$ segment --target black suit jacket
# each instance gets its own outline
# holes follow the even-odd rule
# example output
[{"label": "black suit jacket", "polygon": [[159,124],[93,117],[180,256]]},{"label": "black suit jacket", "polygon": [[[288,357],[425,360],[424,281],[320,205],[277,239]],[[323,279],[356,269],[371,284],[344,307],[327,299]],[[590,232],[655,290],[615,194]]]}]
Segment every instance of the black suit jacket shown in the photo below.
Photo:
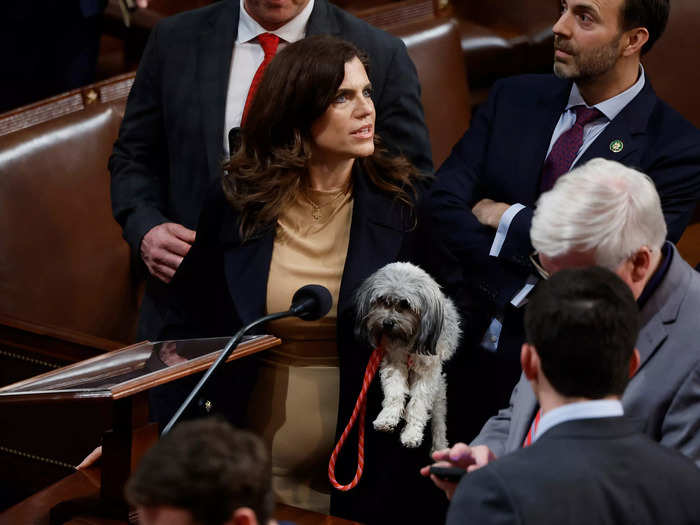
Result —
[{"label": "black suit jacket", "polygon": [[[204,206],[195,243],[174,277],[166,329],[160,335],[165,338],[220,336],[230,335],[243,325],[265,314],[266,290],[274,239],[274,227],[248,241],[241,242],[238,232],[238,217],[226,200],[219,184],[215,184]],[[340,372],[340,391],[337,436],[348,422],[361,388],[364,373],[372,348],[355,341],[353,330],[355,318],[353,296],[360,283],[373,272],[388,263],[401,260],[422,263],[425,250],[421,248],[425,240],[421,226],[414,228],[414,218],[407,208],[373,186],[356,165],[353,175],[354,201],[348,251],[339,292],[337,336]],[[333,514],[366,523],[422,523],[443,521],[446,503],[431,487],[431,482],[419,475],[418,469],[429,461],[430,433],[428,429],[421,449],[406,449],[400,444],[398,433],[388,434],[375,431],[370,424],[379,413],[383,396],[378,377],[369,390],[366,420],[365,469],[360,485],[349,492],[334,491],[331,502]],[[239,407],[245,407],[255,373],[242,360],[236,362],[237,373],[226,388],[228,399],[235,398]],[[355,475],[357,434],[354,430],[336,465],[336,478],[346,484]]]},{"label": "black suit jacket", "polygon": [[700,499],[698,495],[700,472],[691,461],[674,451],[655,443],[637,432],[637,422],[621,417],[569,421],[558,425],[546,432],[531,446],[512,453],[464,477],[458,486],[448,512],[447,525],[470,523],[485,525],[494,524],[583,525],[596,524],[645,525],[662,524],[687,525],[700,523]]}]

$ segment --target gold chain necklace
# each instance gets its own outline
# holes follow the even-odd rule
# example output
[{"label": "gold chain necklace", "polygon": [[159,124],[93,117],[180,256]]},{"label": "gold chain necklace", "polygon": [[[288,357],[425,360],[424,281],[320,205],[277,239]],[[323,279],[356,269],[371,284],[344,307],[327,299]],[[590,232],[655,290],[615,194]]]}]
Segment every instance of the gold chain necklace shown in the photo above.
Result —
[{"label": "gold chain necklace", "polygon": [[351,184],[348,184],[346,188],[340,190],[336,196],[328,202],[323,204],[319,204],[310,197],[308,190],[303,192],[306,199],[311,205],[312,209],[311,214],[314,221],[320,221],[322,215],[321,211],[326,208],[334,204],[342,197],[348,194],[351,188]]}]

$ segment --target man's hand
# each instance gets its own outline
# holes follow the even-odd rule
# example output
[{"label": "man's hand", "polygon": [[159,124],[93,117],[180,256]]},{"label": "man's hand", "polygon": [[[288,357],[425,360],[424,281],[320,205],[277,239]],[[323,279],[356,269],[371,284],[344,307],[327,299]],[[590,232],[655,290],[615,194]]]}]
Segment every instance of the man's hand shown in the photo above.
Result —
[{"label": "man's hand", "polygon": [[[452,466],[462,468],[469,472],[471,472],[483,466],[496,459],[496,457],[487,446],[481,445],[471,447],[463,443],[457,443],[453,447],[434,452],[432,456],[435,461],[437,466]],[[451,499],[458,484],[440,479],[430,473],[429,471],[431,464],[422,468],[420,471],[423,476],[429,476],[436,486],[445,492],[448,499]]]},{"label": "man's hand", "polygon": [[480,223],[484,225],[489,226],[495,229],[497,228],[502,216],[510,206],[509,204],[498,202],[486,198],[477,202],[472,209],[472,212]]},{"label": "man's hand", "polygon": [[149,0],[136,0],[136,3],[139,8],[147,8],[148,6]]},{"label": "man's hand", "polygon": [[154,227],[146,233],[142,240],[140,248],[141,256],[150,273],[165,283],[169,283],[195,239],[196,232],[176,223],[168,222]]}]

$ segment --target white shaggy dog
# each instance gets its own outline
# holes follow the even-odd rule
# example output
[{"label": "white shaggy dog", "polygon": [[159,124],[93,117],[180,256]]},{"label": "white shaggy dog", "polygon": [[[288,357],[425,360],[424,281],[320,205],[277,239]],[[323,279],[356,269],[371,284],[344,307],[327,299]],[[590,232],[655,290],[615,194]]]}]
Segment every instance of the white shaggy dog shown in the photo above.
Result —
[{"label": "white shaggy dog", "polygon": [[438,284],[422,269],[409,263],[396,262],[386,265],[367,278],[358,290],[356,296],[357,315],[355,329],[356,336],[365,340],[374,348],[381,343],[386,351],[379,369],[384,398],[381,411],[373,423],[375,430],[393,431],[403,417],[405,424],[399,439],[407,447],[418,447],[422,442],[425,425],[432,416],[432,451],[448,447],[446,435],[446,382],[441,365],[454,354],[461,333],[458,313],[451,300],[442,293]]}]

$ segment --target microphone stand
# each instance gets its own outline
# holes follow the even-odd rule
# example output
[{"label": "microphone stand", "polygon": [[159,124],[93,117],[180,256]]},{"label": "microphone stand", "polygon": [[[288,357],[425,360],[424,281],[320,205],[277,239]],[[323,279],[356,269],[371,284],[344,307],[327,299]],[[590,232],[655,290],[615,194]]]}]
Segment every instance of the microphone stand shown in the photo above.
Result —
[{"label": "microphone stand", "polygon": [[217,359],[209,368],[170,420],[160,435],[165,436],[173,427],[178,421],[182,415],[191,405],[209,379],[227,359],[236,348],[245,333],[259,324],[289,316],[297,315],[299,308],[293,306],[289,311],[270,314],[254,321],[240,329],[229,341]]}]

